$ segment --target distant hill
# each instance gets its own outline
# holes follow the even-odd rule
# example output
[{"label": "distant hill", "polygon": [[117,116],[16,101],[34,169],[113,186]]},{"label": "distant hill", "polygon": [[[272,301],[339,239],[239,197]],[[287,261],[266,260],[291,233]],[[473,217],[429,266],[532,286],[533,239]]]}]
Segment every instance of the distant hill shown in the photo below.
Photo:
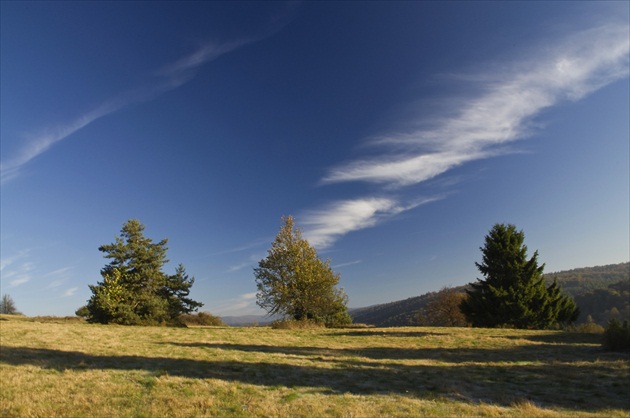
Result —
[{"label": "distant hill", "polygon": [[558,272],[545,274],[546,279],[550,281],[555,277],[565,293],[574,296],[597,289],[604,289],[621,281],[630,281],[630,262],[618,264],[581,268]]},{"label": "distant hill", "polygon": [[[618,316],[622,319],[630,317],[630,307],[628,307],[630,296],[630,262],[611,265],[582,268],[546,274],[545,278],[551,282],[555,277],[562,286],[563,292],[574,297],[581,311],[579,322],[584,322],[589,314],[596,323],[604,324],[609,318]],[[437,292],[430,292],[423,295],[397,301],[349,310],[354,322],[384,327],[416,325],[419,312],[435,297]],[[464,292],[467,286],[461,286],[454,289]]]},{"label": "distant hill", "polygon": [[[385,327],[406,326],[416,325],[419,312],[434,298],[437,292],[430,292],[419,296],[413,297],[403,300],[380,304],[362,308],[349,309],[349,313],[353,319],[353,322]],[[454,289],[464,292],[466,286],[454,287]]]}]

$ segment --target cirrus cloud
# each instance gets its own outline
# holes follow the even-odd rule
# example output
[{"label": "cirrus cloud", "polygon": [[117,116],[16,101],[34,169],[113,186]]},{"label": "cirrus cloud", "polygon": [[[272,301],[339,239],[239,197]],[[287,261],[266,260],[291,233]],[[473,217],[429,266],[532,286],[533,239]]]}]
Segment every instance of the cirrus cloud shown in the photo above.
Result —
[{"label": "cirrus cloud", "polygon": [[309,211],[300,216],[301,222],[304,226],[304,235],[311,245],[321,249],[331,246],[336,240],[350,232],[374,226],[383,220],[419,206],[443,198],[440,196],[436,197],[418,199],[405,205],[401,204],[396,198],[375,197],[345,200],[332,203],[320,209]]},{"label": "cirrus cloud", "polygon": [[[510,66],[512,70],[506,70],[504,65],[501,72],[471,78],[482,82],[482,93],[476,97],[461,99],[453,114],[440,118],[428,129],[421,129],[410,132],[383,135],[371,143],[390,148],[382,156],[350,162],[332,168],[322,180],[324,184],[352,181],[361,181],[387,185],[396,188],[417,184],[433,178],[465,163],[505,153],[504,144],[527,137],[531,132],[532,119],[546,109],[567,100],[578,100],[611,83],[628,76],[629,68],[630,38],[628,25],[617,25],[611,24],[573,34],[544,53]],[[416,115],[415,125],[425,122],[423,115]]]},{"label": "cirrus cloud", "polygon": [[[350,161],[332,168],[321,180],[322,184],[361,181],[380,185],[389,191],[422,183],[469,162],[515,152],[507,144],[528,137],[533,131],[532,120],[544,110],[568,100],[574,101],[629,75],[630,31],[628,24],[611,24],[575,33],[554,45],[548,45],[543,53],[541,48],[531,57],[509,65],[502,65],[500,71],[473,75],[461,78],[473,83],[470,90],[481,91],[477,95],[454,101],[453,110],[430,121],[422,114],[413,115],[408,124],[412,126],[431,126],[402,133],[393,132],[367,141],[370,145],[384,147],[386,152],[376,157]],[[305,234],[313,246],[325,248],[347,233],[375,225],[385,219],[420,205],[418,203],[402,204],[400,198],[365,197],[360,199],[340,201],[318,210],[307,212],[302,222],[306,227]],[[425,199],[420,204],[442,198]]]}]

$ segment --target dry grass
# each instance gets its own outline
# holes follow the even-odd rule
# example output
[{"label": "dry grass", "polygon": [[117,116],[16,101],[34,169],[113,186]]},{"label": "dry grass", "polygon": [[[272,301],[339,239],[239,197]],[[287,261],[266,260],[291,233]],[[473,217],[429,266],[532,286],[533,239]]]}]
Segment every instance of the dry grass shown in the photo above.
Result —
[{"label": "dry grass", "polygon": [[122,416],[145,417],[168,416],[292,416],[301,417],[325,416],[362,417],[385,416],[521,416],[532,417],[597,416],[630,416],[628,354],[602,351],[598,335],[549,331],[495,330],[458,328],[426,328],[279,330],[267,328],[177,328],[105,326],[68,322],[40,322],[14,317],[2,317],[0,338],[1,416]]}]

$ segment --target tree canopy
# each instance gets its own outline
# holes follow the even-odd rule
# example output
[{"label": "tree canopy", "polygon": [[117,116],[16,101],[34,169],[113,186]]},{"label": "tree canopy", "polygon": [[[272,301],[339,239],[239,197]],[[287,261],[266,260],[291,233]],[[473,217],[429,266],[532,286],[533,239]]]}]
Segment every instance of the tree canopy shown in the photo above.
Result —
[{"label": "tree canopy", "polygon": [[467,297],[464,291],[449,287],[445,287],[438,292],[434,292],[430,294],[430,300],[420,311],[418,315],[418,325],[423,326],[452,327],[465,327],[469,325],[465,316],[460,309],[461,302]]},{"label": "tree canopy", "polygon": [[99,251],[105,253],[104,257],[111,260],[101,271],[102,281],[89,286],[93,294],[87,305],[89,322],[129,324],[156,324],[177,322],[179,315],[195,311],[204,304],[188,298],[195,277],[188,276],[183,265],[178,266],[174,275],[167,275],[161,270],[166,263],[167,238],[156,243],[142,234],[145,228],[138,220],[129,220],[123,225],[120,236],[115,238],[115,243],[99,246]]},{"label": "tree canopy", "polygon": [[257,304],[271,315],[277,314],[297,320],[311,320],[324,323],[328,326],[349,323],[351,319],[347,312],[347,297],[344,291],[336,287],[339,282],[339,275],[332,270],[329,260],[323,261],[318,257],[315,249],[303,238],[299,229],[295,227],[293,217],[283,218],[284,223],[274,241],[267,257],[259,262],[259,267],[254,269],[257,290]]},{"label": "tree canopy", "polygon": [[532,257],[527,260],[527,247],[524,243],[524,231],[518,231],[514,225],[496,224],[485,238],[485,244],[482,248],[482,263],[474,263],[485,279],[470,284],[472,289],[467,290],[468,298],[462,301],[460,308],[472,325],[479,327],[491,327],[506,326],[518,328],[547,328],[557,323],[570,323],[576,320],[579,312],[572,298],[562,295],[560,287],[555,281],[547,288],[543,275],[544,265],[538,266],[538,254],[536,250]]}]

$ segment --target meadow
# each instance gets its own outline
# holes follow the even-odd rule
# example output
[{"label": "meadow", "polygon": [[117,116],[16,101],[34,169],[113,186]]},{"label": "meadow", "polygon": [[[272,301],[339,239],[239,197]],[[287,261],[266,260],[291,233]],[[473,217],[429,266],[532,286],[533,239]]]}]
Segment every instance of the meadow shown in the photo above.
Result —
[{"label": "meadow", "polygon": [[627,352],[607,352],[600,347],[601,335],[555,331],[454,328],[381,328],[278,330],[265,327],[240,328],[218,327],[179,328],[106,326],[67,321],[43,321],[4,315],[0,319],[0,416],[5,417],[105,416],[146,417],[236,416],[297,417],[335,416],[346,417],[415,416],[512,416],[545,417],[587,416],[599,417],[630,416],[630,359]]}]

